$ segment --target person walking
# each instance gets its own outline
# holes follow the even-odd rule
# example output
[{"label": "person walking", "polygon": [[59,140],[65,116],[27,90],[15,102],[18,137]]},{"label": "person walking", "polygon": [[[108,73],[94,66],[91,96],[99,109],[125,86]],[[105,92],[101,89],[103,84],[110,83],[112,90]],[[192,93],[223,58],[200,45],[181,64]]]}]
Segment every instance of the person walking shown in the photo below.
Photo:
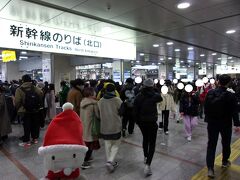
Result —
[{"label": "person walking", "polygon": [[22,78],[23,84],[16,90],[15,101],[16,107],[18,111],[18,113],[22,115],[23,124],[24,130],[23,142],[18,145],[26,147],[31,145],[30,138],[31,135],[32,139],[32,143],[36,144],[38,142],[40,126],[39,111],[41,104],[41,99],[43,95],[42,91],[38,88],[33,85],[32,82],[31,77],[28,75],[23,75]]},{"label": "person walking", "polygon": [[221,134],[222,140],[222,167],[225,168],[230,167],[231,163],[229,159],[231,153],[231,149],[230,144],[231,146],[232,126],[232,121],[234,122],[234,126],[236,126],[236,131],[240,130],[239,126],[240,126],[239,118],[237,110],[237,103],[236,98],[234,93],[227,91],[228,84],[231,82],[231,76],[224,74],[219,76],[218,83],[219,86],[215,89],[209,91],[205,99],[204,111],[205,113],[205,121],[209,124],[207,125],[208,135],[208,140],[206,160],[208,169],[208,177],[214,178],[214,164],[216,148],[218,140],[219,133]]},{"label": "person walking", "polygon": [[180,105],[180,114],[183,118],[184,126],[187,139],[190,142],[192,139],[192,132],[195,126],[198,125],[198,121],[199,103],[199,98],[193,90],[192,92],[188,93],[189,92],[184,92],[182,98],[181,96]]},{"label": "person walking", "polygon": [[98,136],[93,135],[92,133],[93,123],[94,119],[95,121],[99,120],[99,111],[96,98],[96,94],[94,88],[90,87],[91,88],[84,88],[83,93],[84,98],[83,99],[81,102],[80,109],[81,117],[83,124],[83,139],[85,143],[88,148],[88,150],[85,156],[84,161],[84,162],[81,167],[84,169],[90,168],[91,166],[92,154],[93,150],[98,150],[100,147]]},{"label": "person walking", "polygon": [[118,166],[118,162],[115,161],[115,158],[118,152],[119,147],[121,142],[121,138],[122,122],[121,118],[119,114],[121,105],[122,105],[122,100],[116,96],[115,89],[116,91],[115,86],[111,83],[109,83],[106,87],[105,92],[102,98],[99,100],[98,105],[100,113],[100,134],[103,139],[104,139],[107,161],[106,166],[109,172],[113,172]]},{"label": "person walking", "polygon": [[[163,100],[159,103],[157,104],[158,108],[158,111],[161,111],[162,115],[162,120],[163,121],[159,122],[159,126],[160,130],[163,129],[165,134],[168,135],[169,133],[168,127],[169,121],[169,117],[170,111],[173,113],[175,113],[175,106],[174,102],[173,97],[172,95],[168,93],[166,94],[161,93],[161,96]],[[160,112],[157,113],[160,114]]]},{"label": "person walking", "polygon": [[62,107],[64,103],[68,102],[67,101],[67,98],[69,90],[69,86],[67,85],[66,81],[61,81],[60,85],[61,87],[61,91],[59,93],[60,107]]},{"label": "person walking", "polygon": [[[128,129],[128,133],[131,134],[133,134],[134,128],[135,123],[133,115],[133,108],[135,96],[135,93],[133,89],[134,87],[134,83],[133,85],[134,80],[132,78],[128,78],[126,81],[126,83],[123,88],[120,94],[120,96],[124,104],[124,110],[122,128],[123,126],[122,132],[122,136],[125,137],[126,135],[126,130]],[[128,128],[127,127],[128,124]]]},{"label": "person walking", "polygon": [[152,79],[145,79],[143,83],[143,87],[140,92],[136,97],[134,103],[134,114],[136,119],[136,123],[137,123],[142,133],[143,137],[143,141],[142,143],[144,155],[144,162],[146,165],[144,171],[145,176],[149,176],[153,174],[150,167],[155,150],[156,139],[158,127],[157,122],[158,117],[157,108],[157,103],[161,102],[162,98],[159,93],[155,92],[154,87],[153,89],[154,83]]}]

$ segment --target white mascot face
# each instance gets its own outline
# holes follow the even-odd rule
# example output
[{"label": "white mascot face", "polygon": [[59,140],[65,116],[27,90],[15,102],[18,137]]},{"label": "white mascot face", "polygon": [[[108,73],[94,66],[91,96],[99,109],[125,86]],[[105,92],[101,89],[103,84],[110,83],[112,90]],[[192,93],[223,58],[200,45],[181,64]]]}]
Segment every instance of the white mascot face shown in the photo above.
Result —
[{"label": "white mascot face", "polygon": [[51,152],[49,153],[44,155],[44,160],[45,174],[49,173],[48,172],[48,171],[52,171],[55,173],[63,170],[65,175],[69,175],[77,168],[81,167],[83,160],[85,156],[85,152],[82,152],[78,150],[63,150],[65,151]]}]

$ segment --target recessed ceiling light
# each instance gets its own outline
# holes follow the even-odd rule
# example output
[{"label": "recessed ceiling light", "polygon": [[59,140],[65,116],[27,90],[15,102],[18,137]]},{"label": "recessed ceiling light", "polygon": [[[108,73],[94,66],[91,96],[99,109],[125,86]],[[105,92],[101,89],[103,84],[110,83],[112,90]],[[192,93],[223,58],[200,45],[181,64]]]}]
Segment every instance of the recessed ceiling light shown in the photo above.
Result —
[{"label": "recessed ceiling light", "polygon": [[140,53],[140,56],[144,56],[144,53]]},{"label": "recessed ceiling light", "polygon": [[204,54],[200,54],[201,57],[204,57],[206,55]]},{"label": "recessed ceiling light", "polygon": [[219,60],[221,60],[221,58],[216,58]]},{"label": "recessed ceiling light", "polygon": [[178,9],[185,9],[189,7],[190,7],[190,3],[188,2],[181,2],[183,3],[179,3],[177,6]]},{"label": "recessed ceiling light", "polygon": [[188,50],[193,50],[195,48],[191,47],[188,47]]},{"label": "recessed ceiling light", "polygon": [[206,62],[203,62],[203,64],[206,64]]},{"label": "recessed ceiling light", "polygon": [[212,53],[213,56],[217,55],[217,53]]},{"label": "recessed ceiling light", "polygon": [[184,68],[185,68],[185,66],[181,66]]},{"label": "recessed ceiling light", "polygon": [[158,63],[159,66],[161,63]]},{"label": "recessed ceiling light", "polygon": [[193,61],[189,60],[187,61],[190,63]]},{"label": "recessed ceiling light", "polygon": [[199,63],[196,63],[197,66]]},{"label": "recessed ceiling light", "polygon": [[27,52],[25,51],[21,51],[21,54],[27,54]]},{"label": "recessed ceiling light", "polygon": [[226,31],[226,34],[232,34],[236,32],[236,30],[232,30],[234,29]]},{"label": "recessed ceiling light", "polygon": [[171,58],[173,57],[168,57],[169,60],[173,59]]},{"label": "recessed ceiling light", "polygon": [[184,61],[179,61],[182,63],[184,63]]},{"label": "recessed ceiling light", "polygon": [[234,62],[234,60],[229,61],[232,62]]},{"label": "recessed ceiling light", "polygon": [[232,57],[228,57],[228,59],[232,59]]},{"label": "recessed ceiling light", "polygon": [[165,59],[164,58],[160,58],[161,61]]},{"label": "recessed ceiling light", "polygon": [[20,59],[28,59],[28,57],[26,56],[19,56]]},{"label": "recessed ceiling light", "polygon": [[211,64],[208,64],[208,66],[211,66]]},{"label": "recessed ceiling light", "polygon": [[138,63],[141,61],[136,61]]},{"label": "recessed ceiling light", "polygon": [[159,44],[153,44],[153,47],[159,47]]},{"label": "recessed ceiling light", "polygon": [[169,45],[173,45],[175,43],[171,42],[168,42],[165,44]]},{"label": "recessed ceiling light", "polygon": [[214,64],[217,65],[219,64]]},{"label": "recessed ceiling light", "polygon": [[179,52],[181,50],[179,49],[175,49],[175,52]]}]

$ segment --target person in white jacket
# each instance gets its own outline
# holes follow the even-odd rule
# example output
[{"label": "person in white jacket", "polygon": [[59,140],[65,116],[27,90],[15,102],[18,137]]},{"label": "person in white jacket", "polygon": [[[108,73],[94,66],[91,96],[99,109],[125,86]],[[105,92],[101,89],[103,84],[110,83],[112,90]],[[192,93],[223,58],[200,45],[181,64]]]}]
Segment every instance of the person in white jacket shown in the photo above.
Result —
[{"label": "person in white jacket", "polygon": [[159,128],[164,130],[164,133],[167,135],[169,132],[168,133],[169,116],[170,111],[175,113],[175,104],[173,98],[173,96],[168,93],[166,94],[161,93],[161,96],[163,100],[159,103],[157,104],[158,114],[162,114],[162,120],[163,121],[159,122]]}]

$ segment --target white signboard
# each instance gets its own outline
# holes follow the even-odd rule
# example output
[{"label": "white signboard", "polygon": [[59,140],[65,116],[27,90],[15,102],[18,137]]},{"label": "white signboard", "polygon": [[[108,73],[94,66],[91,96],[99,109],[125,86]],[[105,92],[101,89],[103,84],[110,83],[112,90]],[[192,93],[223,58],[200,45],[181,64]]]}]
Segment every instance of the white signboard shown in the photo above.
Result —
[{"label": "white signboard", "polygon": [[8,48],[29,50],[47,52],[68,54],[100,57],[113,58],[135,60],[136,58],[136,46],[135,44],[114,40],[81,34],[73,32],[70,32],[38,25],[28,24],[19,22],[0,19],[0,28],[1,26],[0,35],[0,47],[4,48]]}]

